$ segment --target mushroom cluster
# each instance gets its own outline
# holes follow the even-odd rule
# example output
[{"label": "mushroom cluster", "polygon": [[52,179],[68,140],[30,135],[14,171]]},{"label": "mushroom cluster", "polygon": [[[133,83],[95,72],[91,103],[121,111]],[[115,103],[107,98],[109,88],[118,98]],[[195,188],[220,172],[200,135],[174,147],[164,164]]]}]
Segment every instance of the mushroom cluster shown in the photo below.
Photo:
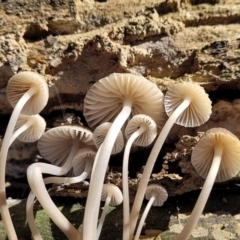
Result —
[{"label": "mushroom cluster", "polygon": [[30,136],[33,132],[35,136],[41,137],[41,131],[37,132],[41,127],[38,126],[39,123],[44,129],[45,124],[43,120],[35,121],[40,118],[32,118],[27,121],[27,117],[20,116],[21,114],[28,115],[36,115],[44,108],[47,103],[49,97],[47,84],[44,78],[40,75],[36,73],[32,72],[22,72],[12,77],[9,81],[7,87],[7,96],[10,103],[14,109],[11,116],[3,139],[0,154],[0,209],[2,218],[4,226],[6,230],[8,238],[12,240],[18,239],[12,221],[8,208],[6,200],[5,180],[6,162],[9,147],[14,140],[19,134],[22,140],[26,139],[30,140],[32,138],[35,142],[34,136]]},{"label": "mushroom cluster", "polygon": [[[0,156],[0,206],[1,214],[8,238],[12,240],[18,239],[9,212],[6,201],[5,182],[5,171],[8,148],[16,138],[27,142],[38,141],[37,145],[39,152],[49,163],[38,162],[30,165],[26,172],[31,191],[28,198],[26,207],[27,219],[34,240],[42,240],[41,234],[37,228],[32,208],[36,197],[54,223],[58,226],[68,239],[77,240],[94,240],[99,239],[109,205],[116,206],[123,203],[123,240],[138,240],[151,206],[162,206],[167,199],[168,195],[166,187],[155,184],[149,184],[149,179],[160,151],[172,127],[175,123],[185,127],[197,127],[209,120],[211,113],[211,102],[207,94],[201,86],[192,82],[183,82],[170,86],[165,96],[156,85],[143,77],[127,73],[114,73],[98,81],[89,89],[84,100],[84,114],[89,128],[72,125],[67,125],[55,127],[45,132],[46,122],[39,114],[46,104],[48,99],[48,88],[45,80],[41,75],[31,72],[20,72],[9,80],[7,88],[8,99],[14,109],[9,122],[2,144]],[[193,166],[200,176],[206,179],[201,192],[189,220],[176,240],[187,240],[197,223],[206,203],[214,182],[222,182],[234,177],[240,170],[240,140],[226,129],[215,128],[207,131],[197,144],[192,153],[191,160]],[[89,179],[89,191],[86,203],[81,234],[58,209],[49,195],[46,188],[46,184],[53,183],[76,183]],[[144,147],[152,144],[152,149],[146,162],[131,210],[129,202],[128,169],[130,152],[133,145]],[[123,150],[122,177],[122,190],[110,183],[105,183],[105,177],[108,167],[110,155],[119,153]],[[149,201],[138,224],[139,216],[144,197]],[[98,222],[101,199],[105,203],[102,213]],[[50,177],[42,178],[44,173],[50,174]]]}]

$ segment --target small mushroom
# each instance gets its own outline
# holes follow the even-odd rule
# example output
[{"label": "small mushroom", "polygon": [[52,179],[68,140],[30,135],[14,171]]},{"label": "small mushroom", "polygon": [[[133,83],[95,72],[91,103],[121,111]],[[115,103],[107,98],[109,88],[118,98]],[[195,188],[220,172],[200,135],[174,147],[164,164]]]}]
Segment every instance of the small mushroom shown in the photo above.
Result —
[{"label": "small mushroom", "polygon": [[17,237],[11,218],[8,208],[6,200],[5,180],[6,162],[8,151],[10,145],[13,132],[18,118],[21,113],[27,115],[34,115],[39,113],[45,106],[48,100],[48,87],[46,82],[44,78],[40,75],[36,73],[32,72],[20,72],[14,76],[8,81],[7,90],[7,96],[10,103],[14,108],[9,121],[2,143],[1,149],[0,160],[0,190],[1,194],[0,201],[0,209],[3,222],[5,228],[7,233],[8,238],[12,240],[17,239]]},{"label": "small mushroom", "polygon": [[149,201],[143,213],[140,221],[135,235],[134,240],[138,240],[143,226],[146,218],[152,205],[155,206],[162,206],[167,199],[168,197],[167,191],[161,186],[157,184],[150,184],[147,188],[145,195],[145,198]]},{"label": "small mushroom", "polygon": [[183,82],[171,86],[166,94],[164,102],[166,112],[169,117],[156,140],[154,145],[149,156],[142,175],[136,195],[134,201],[130,217],[130,239],[132,239],[138,216],[144,198],[144,194],[156,160],[166,138],[170,130],[175,122],[186,127],[198,126],[204,123],[209,119],[211,112],[211,102],[208,96],[203,88],[197,84],[188,82]]},{"label": "small mushroom", "polygon": [[28,115],[33,115],[37,114],[42,111],[42,109],[46,106],[49,96],[48,86],[46,80],[39,74],[34,72],[24,71],[26,72],[21,72],[15,75],[8,81],[7,90],[7,97],[10,103],[14,109],[19,109],[17,111],[23,114]]},{"label": "small mushroom", "polygon": [[101,198],[102,201],[105,201],[105,204],[99,221],[97,229],[97,240],[98,240],[102,229],[103,223],[105,219],[106,215],[109,205],[112,206],[116,206],[121,204],[123,200],[123,196],[121,191],[120,190],[116,185],[108,183],[109,184],[104,184],[103,186]]},{"label": "small mushroom", "polygon": [[[93,140],[95,145],[99,150],[105,138],[112,124],[113,123],[108,122],[106,122],[101,124],[94,130],[93,135]],[[122,150],[124,146],[124,140],[123,135],[121,130],[120,129],[116,139],[112,149],[111,155],[114,154],[120,153]]]},{"label": "small mushroom", "polygon": [[[99,154],[101,150],[102,145],[107,134],[112,124],[113,123],[107,122],[101,124],[94,130],[93,135],[93,140],[95,145],[98,149],[94,163],[93,170],[92,172],[94,172],[97,162],[99,159]],[[123,135],[121,130],[120,129],[116,139],[112,149],[111,155],[116,154],[121,152],[124,146],[124,140]],[[108,169],[107,167],[106,172]]]},{"label": "small mushroom", "polygon": [[238,138],[226,129],[220,128],[214,128],[205,132],[203,136],[196,145],[192,153],[191,162],[198,174],[202,177],[206,179],[200,194],[189,219],[188,220],[181,233],[178,235],[177,240],[187,240],[190,236],[192,231],[196,225],[203,210],[205,206],[210,193],[214,183],[214,181],[219,182],[226,181],[236,176],[240,169],[240,142]]},{"label": "small mushroom", "polygon": [[129,200],[128,177],[128,166],[130,150],[133,144],[140,146],[147,146],[151,144],[157,135],[157,126],[153,119],[146,115],[142,114],[137,114],[129,121],[125,130],[125,135],[128,139],[127,143],[125,147],[123,160],[122,175],[123,201],[123,239],[127,239],[129,235],[129,224],[130,216],[129,218],[130,213]]},{"label": "small mushroom", "polygon": [[79,181],[82,181],[87,178],[90,177],[91,172],[93,167],[93,163],[96,156],[96,151],[89,147],[85,147],[78,150],[77,154],[75,155],[72,161],[73,172],[75,176],[82,176],[84,172],[86,174],[82,177],[85,178]]},{"label": "small mushroom", "polygon": [[10,145],[17,137],[20,141],[27,142],[34,142],[38,140],[43,134],[45,130],[46,126],[46,123],[44,119],[38,114],[29,116],[20,114],[15,127],[15,130],[12,136]]},{"label": "small mushroom", "polygon": [[126,74],[114,73],[100,80],[93,85],[87,93],[84,102],[84,115],[90,127],[93,128],[104,122],[113,122],[105,138],[98,156],[99,161],[96,161],[96,171],[92,174],[89,189],[85,210],[83,224],[83,239],[96,239],[95,230],[97,226],[97,217],[96,210],[99,209],[101,195],[101,191],[104,180],[104,174],[107,168],[109,159],[117,136],[120,130],[124,125],[128,118],[140,113],[148,115],[152,117],[160,128],[162,125],[161,118],[163,111],[163,94],[157,86],[143,77],[130,74]]},{"label": "small mushroom", "polygon": [[[42,156],[53,164],[61,167],[62,171],[60,175],[66,174],[72,167],[72,160],[78,149],[84,147],[89,146],[94,144],[92,140],[93,136],[92,132],[88,129],[81,126],[67,125],[55,127],[47,131],[39,140],[37,146],[39,151]],[[54,174],[57,175],[59,174]]]}]

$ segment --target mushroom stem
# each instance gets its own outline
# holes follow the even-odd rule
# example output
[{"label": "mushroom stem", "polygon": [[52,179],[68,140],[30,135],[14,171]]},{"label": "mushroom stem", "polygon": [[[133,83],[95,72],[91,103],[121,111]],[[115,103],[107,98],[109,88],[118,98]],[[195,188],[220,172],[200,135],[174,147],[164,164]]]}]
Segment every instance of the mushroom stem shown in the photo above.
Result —
[{"label": "mushroom stem", "polygon": [[190,217],[187,222],[182,231],[178,236],[176,240],[187,240],[190,236],[192,231],[195,227],[206,204],[206,203],[211,191],[218,172],[221,162],[222,155],[223,151],[223,146],[219,144],[215,146],[214,153],[213,161],[212,162],[211,167],[208,174],[197,201],[192,212]]},{"label": "mushroom stem", "polygon": [[96,162],[98,161],[99,155],[100,152],[102,148],[102,144],[101,144],[97,151],[94,161],[92,171],[92,175],[94,175],[94,172],[96,168]]},{"label": "mushroom stem", "polygon": [[[86,164],[85,168],[82,174],[78,176],[74,177],[50,177],[46,178],[43,180],[45,185],[48,184],[52,183],[59,184],[66,183],[70,184],[77,183],[83,181],[90,175],[92,168],[93,162],[91,161],[87,161]],[[39,231],[36,225],[33,212],[33,207],[35,198],[35,194],[31,191],[27,199],[26,209],[27,221],[32,234],[33,239],[38,240],[43,240]]]},{"label": "mushroom stem", "polygon": [[189,106],[191,102],[191,98],[187,98],[183,100],[183,101],[175,110],[168,119],[158,137],[155,143],[149,156],[142,175],[137,191],[134,201],[130,216],[130,235],[129,239],[133,239],[134,232],[139,214],[140,210],[144,197],[144,196],[150,176],[159,153],[168,134],[173,125],[184,110]]},{"label": "mushroom stem", "polygon": [[35,195],[49,216],[55,223],[63,232],[69,239],[80,239],[80,234],[70,222],[65,218],[52,201],[47,191],[42,177],[42,173],[47,173],[57,175],[63,175],[67,173],[71,168],[71,161],[68,159],[72,159],[78,150],[79,144],[79,140],[75,139],[72,146],[71,150],[65,163],[62,167],[55,166],[50,164],[40,163],[35,163],[29,166],[27,173],[28,181],[32,191]]},{"label": "mushroom stem", "polygon": [[0,158],[0,210],[4,226],[7,233],[8,238],[12,240],[16,240],[18,239],[15,231],[9,211],[6,200],[5,180],[6,168],[6,162],[8,151],[11,141],[11,137],[13,133],[17,120],[22,109],[26,102],[33,96],[36,91],[36,87],[32,87],[26,92],[25,92],[16,105],[13,111],[8,124],[2,144]]},{"label": "mushroom stem", "polygon": [[100,202],[102,189],[105,175],[111,153],[115,141],[121,128],[131,113],[132,105],[131,101],[125,101],[122,110],[113,122],[110,128],[102,145],[99,155],[98,159],[94,168],[94,174],[91,176],[89,189],[88,196],[85,209],[83,224],[83,239],[86,240],[92,239],[96,239],[97,220],[98,216],[97,211],[99,211]]},{"label": "mushroom stem", "polygon": [[123,240],[127,240],[129,239],[130,227],[130,221],[129,223],[130,218],[130,214],[129,197],[128,178],[128,166],[130,150],[132,145],[136,138],[140,136],[147,128],[145,124],[142,124],[139,129],[132,134],[128,140],[126,145],[125,147],[123,159],[122,177],[122,181],[123,201]]},{"label": "mushroom stem", "polygon": [[140,221],[135,235],[134,240],[138,240],[143,226],[146,218],[153,203],[155,199],[156,195],[153,195],[148,202],[148,203],[143,213]]},{"label": "mushroom stem", "polygon": [[[28,178],[33,175],[31,182],[30,180],[29,183],[33,193],[34,193],[46,212],[49,216],[61,230],[67,237],[69,239],[80,239],[80,234],[75,228],[68,220],[69,219],[65,218],[56,206],[52,201],[48,193],[47,192],[44,182],[42,178],[42,171],[40,167],[35,168],[31,170],[31,166],[27,169],[27,174]],[[39,196],[38,191],[42,191],[40,195]],[[35,186],[36,188],[37,186],[37,192],[36,190]]]},{"label": "mushroom stem", "polygon": [[33,239],[36,240],[43,240],[43,239],[36,225],[33,212],[33,208],[35,199],[35,195],[31,190],[30,192],[27,199],[26,206],[26,212],[27,220],[32,236]]},{"label": "mushroom stem", "polygon": [[32,125],[32,121],[30,120],[29,119],[26,123],[19,128],[13,132],[10,142],[9,146],[11,145],[13,141],[15,141],[16,138],[22,133],[26,130]]},{"label": "mushroom stem", "polygon": [[111,196],[108,196],[106,199],[104,207],[102,212],[101,215],[97,228],[97,240],[98,240],[101,232],[102,228],[106,215],[111,199]]}]

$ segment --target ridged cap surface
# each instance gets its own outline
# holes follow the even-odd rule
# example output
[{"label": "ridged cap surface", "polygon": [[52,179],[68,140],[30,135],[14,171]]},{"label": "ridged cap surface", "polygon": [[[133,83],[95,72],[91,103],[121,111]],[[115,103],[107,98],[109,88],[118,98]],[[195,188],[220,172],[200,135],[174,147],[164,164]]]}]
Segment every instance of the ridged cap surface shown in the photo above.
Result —
[{"label": "ridged cap surface", "polygon": [[36,89],[36,93],[27,101],[22,110],[21,113],[27,115],[34,115],[39,113],[46,106],[49,96],[48,86],[45,79],[40,74],[33,72],[24,71],[19,73],[15,75],[8,81],[7,90],[7,96],[10,103],[14,108],[18,102],[23,95],[31,88],[33,87]]},{"label": "ridged cap surface", "polygon": [[145,78],[141,76],[136,75],[127,73],[114,73],[101,79],[93,85],[87,93],[84,102],[84,115],[89,126],[94,129],[99,125],[104,122],[113,122],[116,117],[122,109],[124,100],[132,101],[132,110],[130,118],[137,114],[145,114],[150,116],[157,124],[160,129],[165,121],[165,113],[163,105],[163,94],[160,90],[156,85]]},{"label": "ridged cap surface", "polygon": [[182,103],[184,99],[188,98],[191,99],[191,103],[182,113],[177,119],[176,124],[187,127],[192,127],[199,126],[206,122],[209,119],[212,112],[211,100],[209,99],[208,95],[205,91],[204,88],[195,83],[187,82],[183,82],[171,86],[168,90],[165,96],[164,103],[166,112],[169,117],[178,106]]},{"label": "ridged cap surface", "polygon": [[207,176],[213,160],[215,146],[218,144],[223,147],[223,151],[222,155],[221,162],[217,176],[214,182],[221,182],[226,181],[236,176],[240,169],[240,142],[238,138],[233,134],[229,131],[223,128],[213,128],[205,132],[205,133],[196,145],[192,153],[191,162],[197,172],[201,177],[206,178]]}]

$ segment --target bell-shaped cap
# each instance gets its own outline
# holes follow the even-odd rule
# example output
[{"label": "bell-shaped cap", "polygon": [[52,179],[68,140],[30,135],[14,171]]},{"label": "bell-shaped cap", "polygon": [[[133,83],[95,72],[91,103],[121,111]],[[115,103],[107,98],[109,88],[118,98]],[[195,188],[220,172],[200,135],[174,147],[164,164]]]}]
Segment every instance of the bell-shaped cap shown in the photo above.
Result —
[{"label": "bell-shaped cap", "polygon": [[78,151],[75,155],[72,161],[73,172],[75,176],[78,176],[83,173],[84,170],[86,165],[86,162],[89,161],[93,164],[96,154],[96,150],[95,152],[92,148],[86,147],[78,150]]},{"label": "bell-shaped cap", "polygon": [[187,98],[191,100],[190,104],[181,114],[176,121],[176,123],[182,126],[188,127],[192,127],[199,126],[206,122],[210,117],[212,110],[211,101],[208,96],[203,87],[195,83],[187,82],[182,82],[171,86],[166,93],[164,102],[165,106],[165,111],[169,117],[179,105]]},{"label": "bell-shaped cap", "polygon": [[44,133],[42,137],[39,139],[37,147],[41,155],[52,163],[56,165],[60,166],[64,164],[69,154],[74,141],[77,139],[79,141],[80,147],[84,147],[89,145],[93,145],[92,139],[93,135],[90,130],[81,126],[67,125],[63,126],[59,126],[51,129]]},{"label": "bell-shaped cap", "polygon": [[152,205],[155,206],[162,206],[167,199],[168,198],[168,194],[164,187],[158,184],[152,184],[148,185],[146,190],[145,197],[148,200],[152,197],[154,196],[155,198]]},{"label": "bell-shaped cap", "polygon": [[130,121],[129,121],[125,130],[125,134],[126,138],[130,138],[131,135],[135,132],[142,126],[146,127],[146,129],[140,136],[135,139],[134,144],[138,145],[139,146],[147,146],[151,144],[156,137],[157,135],[157,126],[153,119],[150,117],[144,114],[138,114],[134,116],[133,117]]},{"label": "bell-shaped cap", "polygon": [[136,75],[127,73],[114,73],[102,79],[101,79],[93,85],[87,93],[84,102],[84,115],[89,126],[94,129],[102,123],[107,122],[113,122],[118,115],[122,109],[124,101],[127,101],[132,104],[132,110],[130,118],[137,114],[145,114],[151,117],[157,124],[158,128],[162,127],[165,121],[165,113],[163,105],[163,94],[160,90],[156,85],[145,78],[141,76]]},{"label": "bell-shaped cap", "polygon": [[123,196],[121,191],[116,185],[109,183],[105,184],[104,183],[102,191],[101,200],[103,201],[107,200],[105,199],[110,196],[111,198],[109,205],[114,206],[120,205],[121,204],[123,200]]},{"label": "bell-shaped cap", "polygon": [[46,126],[46,121],[38,114],[29,116],[27,115],[20,114],[15,127],[15,131],[21,127],[26,124],[30,124],[30,126],[22,133],[17,137],[20,141],[27,142],[34,142],[38,140],[43,134],[45,130]]},{"label": "bell-shaped cap", "polygon": [[200,176],[205,179],[207,176],[211,166],[213,158],[216,145],[221,145],[223,149],[222,157],[221,162],[217,176],[214,182],[221,182],[226,181],[236,176],[240,169],[240,142],[238,138],[233,134],[229,131],[223,128],[213,128],[205,132],[205,133],[196,145],[192,153],[191,160],[192,165]]},{"label": "bell-shaped cap", "polygon": [[45,79],[40,74],[33,72],[28,71],[24,71],[19,73],[15,75],[8,81],[7,90],[7,96],[9,101],[13,108],[14,107],[15,107],[18,102],[25,92],[26,93],[30,88],[34,88],[36,92],[35,93],[26,103],[23,108],[21,112],[22,114],[29,115],[33,115],[37,114],[46,106],[49,96],[48,86]]},{"label": "bell-shaped cap", "polygon": [[[100,124],[94,131],[93,134],[93,140],[96,147],[99,148],[103,142],[107,134],[109,129],[112,124],[113,123],[108,122]],[[110,154],[116,154],[122,151],[122,150],[124,146],[124,140],[123,135],[121,129],[118,134],[112,150],[112,153]]]}]

